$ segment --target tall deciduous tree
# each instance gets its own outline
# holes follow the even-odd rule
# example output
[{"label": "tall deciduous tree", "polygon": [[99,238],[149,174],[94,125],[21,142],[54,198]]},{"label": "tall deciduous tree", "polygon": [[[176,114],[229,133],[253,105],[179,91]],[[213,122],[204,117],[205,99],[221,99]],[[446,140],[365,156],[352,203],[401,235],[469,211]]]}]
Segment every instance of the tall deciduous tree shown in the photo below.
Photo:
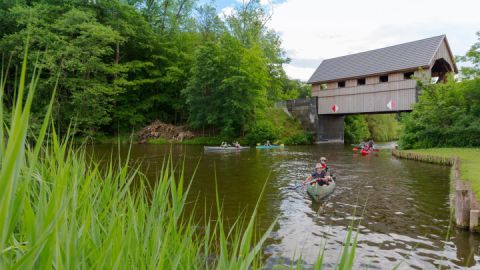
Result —
[{"label": "tall deciduous tree", "polygon": [[219,127],[225,136],[233,136],[240,135],[244,130],[249,122],[254,121],[256,110],[262,109],[266,102],[266,94],[267,74],[261,50],[257,48],[245,48],[235,37],[225,33],[218,42],[207,43],[198,50],[191,80],[184,92],[190,111],[189,123],[195,128],[206,127]]},{"label": "tall deciduous tree", "polygon": [[461,62],[466,62],[472,64],[472,66],[466,66],[461,68],[461,74],[463,78],[469,79],[476,78],[480,77],[480,30],[476,33],[478,41],[474,44],[471,47],[465,56],[459,56],[458,55],[457,60]]},{"label": "tall deciduous tree", "polygon": [[[121,76],[120,72],[114,68],[113,61],[104,61],[113,56],[113,46],[117,43],[123,41],[119,33],[108,26],[102,25],[97,21],[93,12],[79,9],[53,6],[46,4],[37,4],[31,7],[27,6],[16,6],[10,11],[20,29],[2,39],[0,46],[5,55],[11,53],[19,59],[25,43],[29,36],[31,50],[41,52],[41,55],[31,54],[30,58],[37,58],[39,66],[43,68],[44,78],[39,86],[39,90],[44,102],[48,100],[58,75],[59,83],[57,98],[57,122],[63,122],[69,119],[81,130],[89,130],[94,131],[98,126],[109,124],[111,119],[110,111],[115,95],[121,90],[116,84],[116,78]],[[36,107],[42,106],[41,101]]]}]

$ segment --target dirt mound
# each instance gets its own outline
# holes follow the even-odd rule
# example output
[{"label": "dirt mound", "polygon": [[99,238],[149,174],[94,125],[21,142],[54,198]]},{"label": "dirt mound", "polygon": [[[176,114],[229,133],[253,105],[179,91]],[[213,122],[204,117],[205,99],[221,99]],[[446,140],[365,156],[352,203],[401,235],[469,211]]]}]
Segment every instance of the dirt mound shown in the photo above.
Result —
[{"label": "dirt mound", "polygon": [[183,139],[189,139],[195,136],[194,134],[186,129],[185,127],[181,126],[176,126],[169,124],[164,123],[158,120],[157,120],[149,125],[143,128],[136,134],[138,139],[139,143],[146,143],[150,139],[163,138],[169,140],[183,141]]}]

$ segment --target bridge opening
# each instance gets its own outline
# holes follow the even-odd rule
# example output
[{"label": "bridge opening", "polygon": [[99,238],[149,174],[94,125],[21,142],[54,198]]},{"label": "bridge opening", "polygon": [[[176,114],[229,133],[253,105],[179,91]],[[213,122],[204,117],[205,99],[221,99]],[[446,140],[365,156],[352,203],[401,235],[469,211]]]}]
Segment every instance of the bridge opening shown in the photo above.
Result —
[{"label": "bridge opening", "polygon": [[372,139],[376,142],[389,142],[398,140],[400,129],[400,113],[383,113],[381,114],[363,114],[349,115],[345,116],[344,125],[344,143],[356,143]]},{"label": "bridge opening", "polygon": [[445,82],[448,73],[453,72],[453,68],[451,66],[444,58],[439,58],[441,59],[436,60],[432,68],[431,73],[432,78],[436,83],[440,83]]}]

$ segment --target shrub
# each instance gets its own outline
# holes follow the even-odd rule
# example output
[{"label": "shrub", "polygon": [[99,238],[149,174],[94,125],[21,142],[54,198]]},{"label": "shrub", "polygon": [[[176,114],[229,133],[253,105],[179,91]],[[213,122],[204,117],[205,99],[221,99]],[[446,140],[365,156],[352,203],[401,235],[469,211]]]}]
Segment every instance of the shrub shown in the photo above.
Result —
[{"label": "shrub", "polygon": [[273,123],[269,121],[259,121],[250,129],[249,129],[248,133],[245,137],[246,140],[249,145],[256,145],[254,144],[265,142],[263,141],[269,140],[272,142],[278,139],[279,137],[279,129],[273,125]]},{"label": "shrub", "polygon": [[405,149],[414,148],[453,147],[471,147],[480,146],[480,79],[476,79],[459,82],[455,82],[451,77],[448,82],[444,84],[426,85],[422,86],[422,93],[417,104],[415,104],[411,113],[405,116],[402,120],[404,127],[399,143],[400,147]]},{"label": "shrub", "polygon": [[376,114],[372,115],[366,115],[365,118],[367,122],[369,131],[372,139],[376,141],[386,142],[387,141],[391,141],[395,140],[399,138],[400,126],[399,122],[396,118],[396,114]]},{"label": "shrub", "polygon": [[312,133],[308,132],[303,132],[289,137],[284,140],[285,145],[286,144],[293,145],[301,145],[312,144],[314,139],[314,137]]},{"label": "shrub", "polygon": [[361,115],[347,115],[345,118],[344,135],[344,139],[345,143],[358,143],[370,137],[370,133],[368,127],[367,121],[365,120],[365,116]]}]

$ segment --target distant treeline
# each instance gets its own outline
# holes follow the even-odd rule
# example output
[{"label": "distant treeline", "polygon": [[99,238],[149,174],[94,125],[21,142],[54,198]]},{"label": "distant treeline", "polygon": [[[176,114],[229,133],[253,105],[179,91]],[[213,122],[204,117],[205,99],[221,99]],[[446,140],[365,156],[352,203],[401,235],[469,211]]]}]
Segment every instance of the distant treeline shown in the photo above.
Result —
[{"label": "distant treeline", "polygon": [[[114,0],[96,1],[74,0],[28,0],[22,1],[1,1],[0,6],[0,52],[2,56],[2,73],[8,72],[4,96],[7,108],[11,108],[23,52],[27,42],[29,49],[29,63],[36,63],[42,74],[37,86],[36,101],[33,108],[33,128],[44,113],[55,87],[57,93],[55,97],[54,118],[55,128],[64,133],[70,124],[74,124],[76,134],[83,136],[101,133],[112,134],[119,132],[129,132],[156,119],[175,124],[189,124],[192,128],[203,129],[215,128],[223,135],[233,137],[242,135],[254,128],[258,119],[265,119],[265,110],[277,100],[309,96],[310,87],[300,81],[288,79],[282,65],[289,61],[283,49],[278,34],[266,27],[270,10],[255,0],[242,3],[229,15],[220,17],[214,7],[209,4],[200,5],[194,0]],[[33,74],[33,64],[28,68]]]}]

